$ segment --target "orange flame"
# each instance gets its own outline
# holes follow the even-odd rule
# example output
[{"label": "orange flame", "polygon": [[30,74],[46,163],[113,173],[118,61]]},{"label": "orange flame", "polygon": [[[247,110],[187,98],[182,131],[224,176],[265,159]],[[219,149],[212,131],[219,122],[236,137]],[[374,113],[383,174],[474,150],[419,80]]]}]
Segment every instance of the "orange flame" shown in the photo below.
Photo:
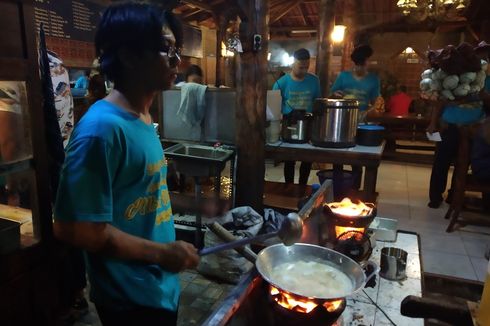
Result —
[{"label": "orange flame", "polygon": [[357,237],[361,237],[360,233],[364,233],[365,229],[365,228],[346,227],[340,226],[335,226],[335,233],[336,237],[339,237],[344,234],[346,235],[343,236],[339,239],[341,240],[345,240],[351,237],[348,235],[350,234],[345,234],[346,232],[354,231],[361,232],[359,233],[355,233],[356,238]]},{"label": "orange flame", "polygon": [[337,310],[341,305],[342,304],[342,300],[337,300],[335,301],[328,301],[323,304],[323,305],[326,309],[329,312],[333,312]]},{"label": "orange flame", "polygon": [[[278,304],[287,309],[303,313],[309,313],[319,305],[315,301],[300,297],[296,297],[286,292],[280,290],[270,285],[270,293]],[[332,312],[338,309],[342,303],[342,300],[337,300],[335,301],[328,301],[322,304],[327,310],[328,312]]]},{"label": "orange flame", "polygon": [[353,203],[349,198],[345,198],[340,202],[335,202],[326,204],[331,209],[333,213],[346,216],[355,217],[360,216],[364,216],[368,215],[372,213],[372,208],[363,203],[364,202],[359,201],[359,203]]}]

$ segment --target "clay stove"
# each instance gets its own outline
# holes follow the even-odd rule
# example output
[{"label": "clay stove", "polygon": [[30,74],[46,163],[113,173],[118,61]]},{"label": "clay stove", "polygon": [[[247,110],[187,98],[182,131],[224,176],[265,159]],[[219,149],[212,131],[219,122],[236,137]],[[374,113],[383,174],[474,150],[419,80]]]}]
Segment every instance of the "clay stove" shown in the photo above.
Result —
[{"label": "clay stove", "polygon": [[372,253],[372,247],[371,240],[367,232],[368,227],[376,216],[376,209],[373,203],[353,202],[349,198],[345,198],[340,202],[334,202],[325,204],[323,209],[324,219],[322,234],[323,245],[342,253],[351,258],[362,265],[365,263]]}]

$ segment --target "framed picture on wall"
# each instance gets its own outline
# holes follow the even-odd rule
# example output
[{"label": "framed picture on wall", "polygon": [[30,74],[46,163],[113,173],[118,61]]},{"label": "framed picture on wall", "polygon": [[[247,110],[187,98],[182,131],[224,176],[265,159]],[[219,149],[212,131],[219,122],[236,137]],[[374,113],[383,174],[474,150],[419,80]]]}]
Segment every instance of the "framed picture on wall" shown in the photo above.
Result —
[{"label": "framed picture on wall", "polygon": [[29,115],[26,85],[25,81],[0,81],[0,162],[10,162],[28,158],[32,156],[31,140],[29,126]]}]

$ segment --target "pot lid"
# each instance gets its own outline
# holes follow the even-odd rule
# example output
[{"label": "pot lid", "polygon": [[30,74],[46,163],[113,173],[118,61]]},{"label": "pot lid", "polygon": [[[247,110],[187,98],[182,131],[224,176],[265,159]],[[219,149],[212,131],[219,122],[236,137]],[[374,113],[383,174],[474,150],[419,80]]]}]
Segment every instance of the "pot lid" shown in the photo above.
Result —
[{"label": "pot lid", "polygon": [[319,102],[328,107],[334,107],[343,108],[347,107],[350,108],[354,108],[359,106],[359,101],[354,99],[341,99],[321,98],[317,98],[315,102]]},{"label": "pot lid", "polygon": [[358,129],[365,130],[378,131],[382,131],[386,129],[382,126],[376,125],[360,125],[359,124]]}]

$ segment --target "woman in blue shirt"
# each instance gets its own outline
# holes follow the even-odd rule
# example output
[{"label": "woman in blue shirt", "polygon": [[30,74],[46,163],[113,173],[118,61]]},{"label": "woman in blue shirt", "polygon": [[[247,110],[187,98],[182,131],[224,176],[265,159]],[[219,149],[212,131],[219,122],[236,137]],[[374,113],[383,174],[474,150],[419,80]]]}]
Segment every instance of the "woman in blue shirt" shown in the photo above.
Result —
[{"label": "woman in blue shirt", "polygon": [[360,104],[360,112],[359,121],[364,121],[365,117],[370,105],[374,104],[375,100],[380,96],[380,79],[374,74],[367,71],[368,63],[368,59],[372,56],[373,52],[372,48],[368,45],[360,45],[354,49],[351,55],[351,59],[355,65],[352,71],[341,71],[331,88],[332,97],[358,100]]},{"label": "woman in blue shirt", "polygon": [[[380,79],[374,74],[367,71],[368,63],[368,58],[372,56],[373,52],[372,48],[368,45],[360,45],[354,49],[351,55],[351,59],[355,65],[352,71],[341,71],[331,88],[332,98],[355,99],[359,101],[359,113],[358,122],[364,122],[370,105],[373,105],[375,101],[380,95]],[[362,167],[358,166],[352,166],[353,175],[355,179],[353,187],[358,190],[361,184],[362,172]],[[342,168],[340,165],[333,168],[338,170]]]}]

